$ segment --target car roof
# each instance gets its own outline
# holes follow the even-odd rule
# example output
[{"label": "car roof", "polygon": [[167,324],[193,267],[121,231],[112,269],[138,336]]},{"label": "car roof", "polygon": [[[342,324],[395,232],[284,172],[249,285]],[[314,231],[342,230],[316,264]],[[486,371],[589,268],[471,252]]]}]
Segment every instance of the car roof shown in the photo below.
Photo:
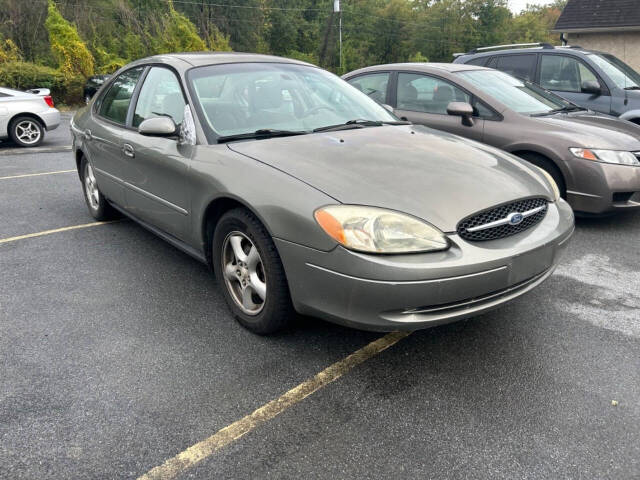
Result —
[{"label": "car roof", "polygon": [[287,63],[305,65],[312,65],[306,62],[275,56],[250,53],[228,52],[185,52],[181,53],[175,53],[163,54],[147,57],[131,63],[126,67],[142,64],[155,63],[166,63],[182,69],[193,67],[219,64],[238,63]]},{"label": "car roof", "polygon": [[362,68],[351,72],[345,75],[349,77],[366,72],[377,71],[400,70],[415,71],[419,71],[427,73],[452,73],[460,71],[477,70],[490,70],[489,68],[461,63],[419,63],[405,63],[385,64]]}]

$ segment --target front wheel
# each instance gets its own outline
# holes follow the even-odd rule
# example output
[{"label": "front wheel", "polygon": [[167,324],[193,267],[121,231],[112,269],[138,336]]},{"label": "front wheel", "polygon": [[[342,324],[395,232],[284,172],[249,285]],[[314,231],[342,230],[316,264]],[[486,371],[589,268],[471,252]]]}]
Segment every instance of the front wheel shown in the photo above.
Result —
[{"label": "front wheel", "polygon": [[234,316],[240,324],[252,332],[263,335],[273,333],[284,328],[295,315],[290,296],[288,285],[281,260],[272,239],[260,221],[250,212],[243,208],[236,208],[224,214],[216,227],[212,244],[212,257],[216,277],[222,286],[225,299]]},{"label": "front wheel", "polygon": [[30,117],[18,117],[12,121],[9,130],[11,139],[18,145],[22,147],[34,147],[40,145],[44,139],[44,128],[40,122],[34,118]]}]

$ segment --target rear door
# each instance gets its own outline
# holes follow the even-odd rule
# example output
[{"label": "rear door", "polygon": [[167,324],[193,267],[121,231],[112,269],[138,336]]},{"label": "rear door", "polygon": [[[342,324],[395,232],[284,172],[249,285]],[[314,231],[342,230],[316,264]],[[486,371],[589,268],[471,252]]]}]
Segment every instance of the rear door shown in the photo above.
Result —
[{"label": "rear door", "polygon": [[123,137],[127,132],[126,122],[131,100],[145,67],[136,67],[121,73],[101,96],[93,106],[91,127],[82,132],[85,138],[86,153],[93,167],[97,182],[101,191],[111,201],[123,207],[125,203],[124,198],[123,178],[126,165],[126,159],[123,153]]},{"label": "rear door", "polygon": [[125,162],[124,172],[126,207],[130,213],[179,239],[184,239],[190,209],[187,176],[192,149],[188,146],[180,144],[177,137],[152,137],[139,134],[137,129],[144,120],[155,117],[164,116],[171,117],[178,127],[182,122],[186,103],[179,79],[171,69],[163,66],[151,66],[138,93],[130,123],[132,128],[126,132],[123,138]]},{"label": "rear door", "polygon": [[[545,53],[541,54],[538,83],[544,88],[548,89],[574,103],[583,107],[607,114],[611,113],[611,95],[605,83],[590,66],[577,57],[565,55]],[[602,91],[600,95],[582,92],[582,85],[589,81],[594,81],[600,84]]]},{"label": "rear door", "polygon": [[480,141],[483,137],[484,119],[474,116],[474,126],[467,126],[462,123],[461,117],[447,114],[447,105],[452,102],[462,102],[472,104],[473,100],[471,95],[451,82],[431,75],[416,73],[398,72],[394,113],[401,118],[406,119],[412,122]]}]

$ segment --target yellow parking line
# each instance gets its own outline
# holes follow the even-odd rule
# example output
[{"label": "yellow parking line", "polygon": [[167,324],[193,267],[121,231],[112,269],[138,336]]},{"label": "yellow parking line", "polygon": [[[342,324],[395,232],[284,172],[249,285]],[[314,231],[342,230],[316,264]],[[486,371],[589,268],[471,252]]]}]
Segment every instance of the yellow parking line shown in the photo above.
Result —
[{"label": "yellow parking line", "polygon": [[137,480],[164,480],[171,479],[205,459],[227,445],[233,442],[325,386],[339,378],[353,368],[378,354],[396,343],[410,334],[409,332],[392,332],[372,342],[341,360],[331,365],[311,378],[293,388],[281,396],[260,407],[252,413],[220,430],[208,438],[192,446],[141,476]]},{"label": "yellow parking line", "polygon": [[40,176],[58,174],[74,172],[78,171],[74,169],[72,170],[67,170],[48,172],[37,173],[27,174],[16,175],[10,176],[0,177],[0,180],[14,179],[21,178]]},{"label": "yellow parking line", "polygon": [[120,221],[121,220],[110,220],[112,221],[95,222],[84,224],[71,226],[55,229],[49,230],[28,234],[0,239],[0,244],[8,243],[13,242],[20,240],[43,236],[66,231],[86,228],[113,223]]}]

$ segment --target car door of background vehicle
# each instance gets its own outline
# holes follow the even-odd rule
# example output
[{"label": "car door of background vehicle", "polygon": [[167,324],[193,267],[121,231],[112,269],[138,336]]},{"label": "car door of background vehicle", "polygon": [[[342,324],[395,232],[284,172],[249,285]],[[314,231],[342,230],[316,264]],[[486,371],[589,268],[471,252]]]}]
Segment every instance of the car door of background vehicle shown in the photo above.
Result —
[{"label": "car door of background vehicle", "polygon": [[[605,83],[590,66],[577,57],[555,54],[543,53],[540,57],[537,84],[580,106],[607,114],[611,113],[611,95]],[[582,92],[582,84],[588,81],[594,81],[600,84],[603,94],[597,95]]]},{"label": "car door of background vehicle", "polygon": [[122,136],[127,131],[126,122],[131,100],[139,80],[145,67],[135,67],[120,74],[96,102],[93,107],[91,127],[82,132],[87,156],[93,168],[99,188],[108,199],[122,207],[125,205],[123,179],[125,164],[125,158],[122,149]]},{"label": "car door of background vehicle", "polygon": [[133,215],[179,239],[184,240],[190,206],[187,180],[186,176],[189,166],[189,155],[192,150],[180,145],[177,137],[162,137],[144,136],[137,132],[137,128],[146,119],[159,116],[170,116],[178,126],[182,123],[186,103],[178,78],[169,68],[154,66],[149,69],[129,114],[129,122],[132,127],[124,136],[124,151],[126,162],[124,173],[126,209]]},{"label": "car door of background vehicle", "polygon": [[472,96],[452,83],[440,78],[425,74],[399,72],[397,78],[397,89],[394,113],[399,117],[412,122],[480,141],[483,139],[484,118],[474,117],[474,126],[464,126],[461,116],[447,115],[447,107],[450,102],[457,102],[472,103]]}]

